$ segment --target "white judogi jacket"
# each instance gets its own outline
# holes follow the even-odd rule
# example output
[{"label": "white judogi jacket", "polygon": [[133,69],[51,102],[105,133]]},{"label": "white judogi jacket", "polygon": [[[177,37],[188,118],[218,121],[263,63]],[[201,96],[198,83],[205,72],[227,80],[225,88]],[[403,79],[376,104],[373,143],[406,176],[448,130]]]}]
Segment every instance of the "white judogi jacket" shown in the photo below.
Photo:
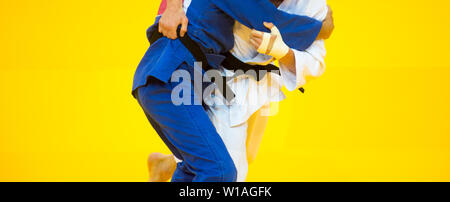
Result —
[{"label": "white judogi jacket", "polygon": [[[290,91],[295,90],[305,84],[307,77],[318,77],[324,72],[325,68],[324,60],[326,52],[323,40],[317,40],[305,51],[301,51],[293,50],[295,55],[296,65],[296,73],[290,72],[287,67],[280,66],[281,76],[276,74],[270,74],[258,82],[254,79],[246,75],[242,75],[228,82],[230,87],[236,95],[231,105],[223,105],[222,98],[213,97],[209,102],[206,99],[205,103],[211,103],[208,112],[209,116],[223,140],[233,160],[238,172],[238,181],[245,181],[248,168],[246,147],[247,131],[247,120],[257,111],[271,102],[281,101],[286,97],[281,91],[283,85]],[[258,64],[265,65],[273,62],[275,60],[270,56],[258,53],[255,48],[251,45],[250,40],[251,29],[237,22],[234,27],[235,43],[235,47],[230,51],[234,56],[244,62],[251,64]],[[279,9],[292,14],[305,15],[322,21],[325,19],[328,10],[326,0],[284,0]],[[190,0],[185,0],[184,5],[186,8],[190,5]],[[226,70],[227,77],[233,75],[233,72]]]},{"label": "white judogi jacket", "polygon": [[[288,90],[292,91],[304,85],[307,77],[318,77],[324,72],[325,68],[324,58],[326,53],[324,40],[317,40],[305,51],[301,51],[293,50],[295,55],[296,65],[296,72],[294,73],[289,70],[280,63],[280,68],[281,76],[274,74],[270,74],[270,78],[266,76],[262,80],[258,82],[246,75],[242,75],[228,82],[236,97],[231,104],[229,108],[229,122],[230,126],[237,126],[247,121],[253,113],[257,111],[263,106],[271,102],[276,102],[285,99],[285,95],[281,91],[283,84]],[[234,56],[244,62],[251,64],[257,64],[264,65],[272,63],[275,60],[270,56],[258,53],[254,47],[250,44],[250,37],[251,29],[237,22],[234,27],[235,47],[230,51]],[[286,0],[280,5],[279,9],[292,14],[305,15],[321,20],[325,19],[328,9],[326,4],[326,0]],[[230,71],[226,70],[226,74],[230,76],[234,74]],[[216,104],[221,101],[216,100]]]}]

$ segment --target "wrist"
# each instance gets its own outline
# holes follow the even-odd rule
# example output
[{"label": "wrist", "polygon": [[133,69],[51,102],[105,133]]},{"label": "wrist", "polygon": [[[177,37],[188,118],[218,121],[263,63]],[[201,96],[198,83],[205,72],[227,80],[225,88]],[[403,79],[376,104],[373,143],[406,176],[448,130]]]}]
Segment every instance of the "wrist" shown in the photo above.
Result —
[{"label": "wrist", "polygon": [[181,0],[168,0],[167,3],[167,9],[176,10],[181,9],[182,7],[183,1]]},{"label": "wrist", "polygon": [[280,60],[290,53],[291,51],[291,49],[283,42],[278,41],[278,42],[275,43],[273,48],[269,55],[270,55],[278,60]]}]

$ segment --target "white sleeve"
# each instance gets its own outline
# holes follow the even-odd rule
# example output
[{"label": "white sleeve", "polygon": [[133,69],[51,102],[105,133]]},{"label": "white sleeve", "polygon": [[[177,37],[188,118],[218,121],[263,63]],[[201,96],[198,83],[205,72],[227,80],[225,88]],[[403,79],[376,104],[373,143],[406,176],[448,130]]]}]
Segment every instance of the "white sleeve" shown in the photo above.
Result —
[{"label": "white sleeve", "polygon": [[294,53],[295,57],[295,62],[296,68],[295,72],[291,72],[287,67],[280,63],[280,70],[283,83],[289,91],[292,91],[303,86],[306,82],[308,78],[315,78],[321,76],[325,70],[325,63],[324,61],[326,53],[325,45],[324,40],[317,40],[305,51],[300,51],[292,49]]}]

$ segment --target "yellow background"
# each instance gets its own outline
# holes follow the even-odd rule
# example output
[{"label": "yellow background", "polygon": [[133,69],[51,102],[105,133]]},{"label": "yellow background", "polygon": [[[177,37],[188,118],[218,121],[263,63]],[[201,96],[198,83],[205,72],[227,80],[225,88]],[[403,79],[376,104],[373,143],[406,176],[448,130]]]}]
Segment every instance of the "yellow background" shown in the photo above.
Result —
[{"label": "yellow background", "polygon": [[[328,43],[327,69],[324,76],[306,86],[307,93],[288,92],[288,99],[281,103],[279,115],[271,118],[256,162],[250,166],[248,181],[450,181],[450,56],[448,48],[450,44],[450,2],[443,0],[387,0],[371,1],[329,0],[334,12],[336,30]],[[111,1],[1,0],[0,5],[0,181],[147,181],[146,158],[149,153],[157,151],[169,152],[150,126],[140,108],[130,93],[134,71],[148,46],[144,32],[153,22],[160,0]]]}]

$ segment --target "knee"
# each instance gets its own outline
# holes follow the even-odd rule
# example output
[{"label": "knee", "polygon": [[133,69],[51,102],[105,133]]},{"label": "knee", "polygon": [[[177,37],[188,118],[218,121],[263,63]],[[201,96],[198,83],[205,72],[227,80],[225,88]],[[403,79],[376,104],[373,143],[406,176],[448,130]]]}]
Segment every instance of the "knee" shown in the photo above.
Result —
[{"label": "knee", "polygon": [[195,177],[193,181],[196,182],[236,182],[237,178],[237,170],[233,162],[234,161],[217,161],[215,162],[210,162],[207,164],[198,165],[197,168],[202,168],[196,171],[195,173]]},{"label": "knee", "polygon": [[225,182],[235,182],[237,179],[237,171],[236,167],[232,161],[231,160],[231,164],[230,162],[226,163],[222,166],[222,171],[221,173],[222,177],[222,181]]},{"label": "knee", "polygon": [[222,182],[236,182],[237,180],[237,171],[236,167],[231,159],[228,161],[221,161],[222,163],[216,165],[215,169],[213,169],[209,170],[211,175],[210,175],[208,180],[205,181]]}]

